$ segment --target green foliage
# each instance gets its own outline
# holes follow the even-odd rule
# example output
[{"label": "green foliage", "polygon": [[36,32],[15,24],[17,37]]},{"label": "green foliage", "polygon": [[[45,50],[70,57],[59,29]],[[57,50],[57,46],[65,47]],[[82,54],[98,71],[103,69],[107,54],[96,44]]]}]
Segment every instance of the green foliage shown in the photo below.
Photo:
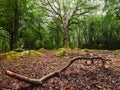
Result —
[{"label": "green foliage", "polygon": [[119,43],[120,45],[119,38],[120,38],[119,33],[120,33],[119,28],[120,27],[119,20],[116,20],[112,18],[110,18],[106,16],[101,16],[97,17],[93,16],[92,18],[88,19],[87,25],[87,29],[88,28],[86,33],[85,34],[86,41],[85,44],[83,44],[82,48],[90,48],[105,49],[115,49],[119,48]]},{"label": "green foliage", "polygon": [[[97,4],[96,0],[87,0],[85,3],[84,0],[65,0],[57,2],[57,0],[48,0],[54,9],[54,10],[53,10],[47,2],[48,1],[40,0],[23,0],[25,1],[17,0],[3,0],[5,1],[0,1],[0,7],[1,5],[0,12],[0,51],[7,51],[11,49],[19,52],[24,50],[18,48],[29,49],[27,50],[43,48],[48,49],[57,49],[63,47],[77,48],[106,49],[119,49],[120,47],[120,6],[118,0],[105,0],[104,4],[105,4],[104,10],[99,11],[99,10],[98,6],[99,2]],[[96,11],[103,12],[103,14],[99,15],[95,12],[98,12]],[[79,14],[83,11],[88,11],[87,13]],[[65,35],[65,31],[63,26],[66,26],[66,34],[68,35]],[[75,10],[77,5],[79,6],[76,12],[76,10]],[[95,1],[96,3],[92,3],[92,1]],[[54,13],[54,11],[55,9],[55,11],[59,13]],[[64,40],[67,38],[67,41]]]},{"label": "green foliage", "polygon": [[120,1],[118,0],[105,0],[105,7],[104,8],[106,12],[108,17],[110,17],[115,18],[120,20]]},{"label": "green foliage", "polygon": [[14,49],[20,46],[18,44],[21,34],[20,36],[21,31],[20,26],[22,25],[21,23],[24,17],[22,16],[26,13],[24,12],[26,7],[23,7],[27,4],[27,0],[22,1],[20,0],[14,0],[8,1],[10,0],[3,0],[5,1],[0,1],[0,6],[1,6],[0,10],[1,14],[0,12],[0,19],[1,17],[0,22],[0,29],[1,27],[4,32],[4,35],[0,35],[0,37],[7,39],[8,42],[6,43],[9,45],[9,49],[13,50]]}]

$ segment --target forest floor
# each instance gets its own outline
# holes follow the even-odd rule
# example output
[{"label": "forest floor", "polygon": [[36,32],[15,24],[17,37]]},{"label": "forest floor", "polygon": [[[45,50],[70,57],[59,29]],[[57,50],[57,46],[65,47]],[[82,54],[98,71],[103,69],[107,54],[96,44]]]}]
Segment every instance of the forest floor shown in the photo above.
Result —
[{"label": "forest floor", "polygon": [[[3,90],[120,90],[120,52],[111,51],[107,50],[91,50],[87,51],[79,50],[68,50],[67,52],[67,56],[63,57],[57,57],[52,54],[56,51],[54,50],[40,50],[37,52],[40,52],[44,54],[45,55],[41,57],[35,56],[26,56],[10,60],[6,60],[4,59],[0,60],[0,89]],[[90,64],[88,61],[87,65],[84,60],[80,61],[80,60],[75,61],[67,70],[61,73],[61,77],[59,78],[56,77],[52,78],[44,83],[42,86],[37,86],[28,84],[24,82],[10,77],[5,74],[6,69],[7,70],[11,70],[20,74],[24,75],[28,77],[35,78],[40,78],[45,75],[49,73],[59,69],[65,66],[70,60],[71,59],[81,55],[83,54],[85,55],[89,54],[93,56],[97,56],[104,58],[112,60],[107,62],[105,65],[106,68],[101,68],[101,62],[98,60],[95,61],[94,64]]]}]

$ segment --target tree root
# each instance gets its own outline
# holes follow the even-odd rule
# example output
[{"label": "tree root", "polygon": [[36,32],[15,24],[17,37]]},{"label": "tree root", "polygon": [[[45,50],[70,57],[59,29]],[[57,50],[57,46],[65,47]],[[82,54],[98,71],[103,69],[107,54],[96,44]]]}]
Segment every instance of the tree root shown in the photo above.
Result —
[{"label": "tree root", "polygon": [[64,67],[63,68],[50,73],[46,75],[39,79],[35,79],[27,77],[22,75],[9,70],[6,71],[6,75],[7,75],[13,78],[17,79],[21,81],[25,81],[24,82],[37,85],[41,85],[48,80],[53,77],[60,77],[60,73],[64,71],[69,67],[70,67],[70,66],[74,61],[79,60],[91,60],[93,63],[93,60],[101,60],[102,67],[105,68],[105,65],[106,61],[110,61],[111,60],[104,59],[101,57],[84,57],[78,56],[78,57],[71,59],[69,63]]}]

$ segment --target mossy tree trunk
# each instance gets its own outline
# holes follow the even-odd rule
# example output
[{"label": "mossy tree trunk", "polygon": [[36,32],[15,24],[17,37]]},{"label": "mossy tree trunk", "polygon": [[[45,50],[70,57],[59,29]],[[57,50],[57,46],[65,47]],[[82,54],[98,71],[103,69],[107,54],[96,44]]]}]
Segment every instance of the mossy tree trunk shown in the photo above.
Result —
[{"label": "mossy tree trunk", "polygon": [[63,21],[63,47],[65,48],[69,48],[69,42],[68,29],[68,20],[67,22],[66,17]]}]

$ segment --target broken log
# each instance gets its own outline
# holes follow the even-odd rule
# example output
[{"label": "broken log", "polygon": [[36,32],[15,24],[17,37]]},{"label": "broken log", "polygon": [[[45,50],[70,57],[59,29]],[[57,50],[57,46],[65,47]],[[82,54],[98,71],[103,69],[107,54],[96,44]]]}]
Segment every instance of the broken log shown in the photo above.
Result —
[{"label": "broken log", "polygon": [[9,70],[6,71],[6,75],[7,75],[13,78],[17,79],[21,81],[23,81],[27,83],[38,85],[41,85],[45,82],[51,78],[56,77],[60,77],[61,72],[65,71],[68,67],[70,67],[71,64],[77,60],[93,60],[91,61],[98,59],[96,60],[101,60],[102,62],[101,61],[103,69],[105,66],[105,62],[107,61],[111,61],[106,59],[105,59],[101,57],[83,57],[79,56],[77,57],[70,60],[70,61],[66,66],[59,70],[57,70],[46,75],[39,79],[35,79],[31,78],[25,76],[14,72]]}]

